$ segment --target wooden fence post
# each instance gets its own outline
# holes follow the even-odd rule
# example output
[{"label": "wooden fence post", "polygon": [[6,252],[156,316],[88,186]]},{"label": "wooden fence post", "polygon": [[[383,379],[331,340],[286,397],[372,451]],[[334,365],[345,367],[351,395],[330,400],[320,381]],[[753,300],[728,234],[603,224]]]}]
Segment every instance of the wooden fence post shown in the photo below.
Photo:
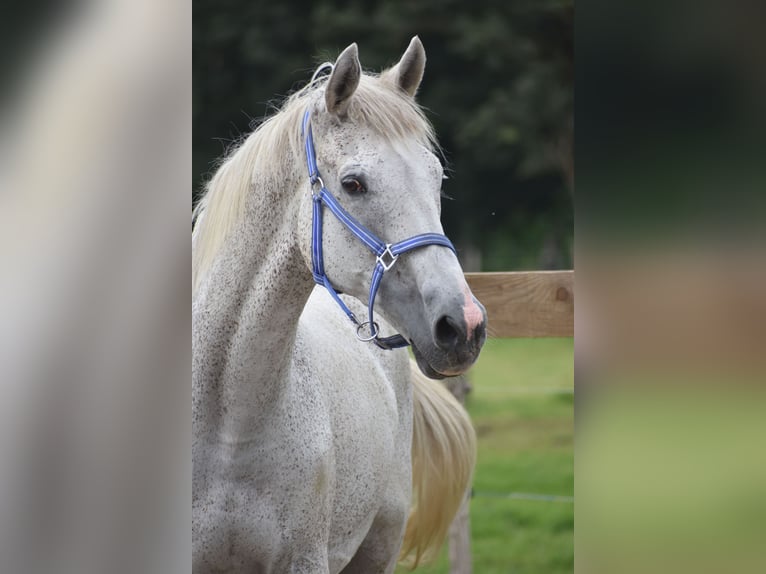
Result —
[{"label": "wooden fence post", "polygon": [[449,540],[448,544],[450,567],[450,574],[472,574],[472,561],[470,541],[470,524],[469,507],[470,493],[467,493],[466,497],[454,519],[449,531]]},{"label": "wooden fence post", "polygon": [[[448,542],[450,569],[450,574],[472,574],[472,561],[470,541],[470,518],[469,514],[470,496],[470,487],[449,529]],[[446,386],[461,404],[465,404],[465,397],[471,388],[468,378],[464,375],[446,380]]]}]

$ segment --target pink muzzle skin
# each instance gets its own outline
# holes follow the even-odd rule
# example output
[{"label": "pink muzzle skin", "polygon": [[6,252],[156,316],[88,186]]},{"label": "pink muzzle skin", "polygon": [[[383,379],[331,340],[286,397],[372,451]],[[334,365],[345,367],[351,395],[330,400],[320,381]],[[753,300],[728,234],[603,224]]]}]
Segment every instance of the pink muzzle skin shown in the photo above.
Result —
[{"label": "pink muzzle skin", "polygon": [[464,303],[463,310],[467,333],[467,340],[472,340],[475,329],[484,321],[484,316],[481,310],[475,301],[469,287],[465,284],[464,291]]}]

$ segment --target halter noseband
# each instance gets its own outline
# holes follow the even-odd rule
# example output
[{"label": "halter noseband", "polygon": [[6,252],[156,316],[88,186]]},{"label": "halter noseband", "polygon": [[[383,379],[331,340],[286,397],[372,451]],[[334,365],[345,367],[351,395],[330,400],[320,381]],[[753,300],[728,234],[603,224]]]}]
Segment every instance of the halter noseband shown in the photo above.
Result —
[{"label": "halter noseband", "polygon": [[[385,243],[348,213],[328,190],[321,178],[318,170],[310,120],[310,111],[306,110],[302,125],[311,191],[313,200],[312,245],[312,269],[315,282],[324,286],[344,312],[356,327],[357,338],[361,341],[372,341],[382,349],[389,350],[409,346],[408,341],[400,334],[381,338],[378,324],[374,321],[373,314],[374,303],[384,273],[393,267],[400,255],[417,248],[432,245],[440,245],[448,248],[456,253],[454,246],[445,235],[434,233],[426,233],[417,235],[396,243]],[[360,323],[354,314],[340,298],[324,271],[322,240],[322,209],[324,205],[376,256],[376,262],[373,270],[368,301],[368,320]],[[360,333],[368,324],[370,329],[369,337]]]}]

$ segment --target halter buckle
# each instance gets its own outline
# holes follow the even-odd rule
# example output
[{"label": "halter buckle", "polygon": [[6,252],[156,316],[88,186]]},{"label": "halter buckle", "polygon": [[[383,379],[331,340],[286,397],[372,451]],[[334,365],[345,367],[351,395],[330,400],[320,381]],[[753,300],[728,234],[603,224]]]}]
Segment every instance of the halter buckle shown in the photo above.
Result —
[{"label": "halter buckle", "polygon": [[385,272],[391,269],[398,258],[398,255],[394,255],[391,251],[391,244],[387,244],[385,250],[381,254],[376,257],[377,262],[381,265]]}]

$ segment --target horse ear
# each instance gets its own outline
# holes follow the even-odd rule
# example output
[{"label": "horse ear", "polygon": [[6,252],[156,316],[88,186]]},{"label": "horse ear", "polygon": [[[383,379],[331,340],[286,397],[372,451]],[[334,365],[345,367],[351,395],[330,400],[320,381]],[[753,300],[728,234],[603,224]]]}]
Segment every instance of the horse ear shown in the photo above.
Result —
[{"label": "horse ear", "polygon": [[325,96],[326,105],[328,112],[340,116],[345,115],[351,97],[359,85],[361,74],[361,65],[359,61],[357,44],[352,42],[339,56],[334,66],[326,87]]},{"label": "horse ear", "polygon": [[398,63],[383,74],[385,78],[392,82],[401,89],[411,96],[414,96],[421,82],[424,72],[426,60],[426,55],[423,45],[418,36],[413,36],[407,49]]}]

